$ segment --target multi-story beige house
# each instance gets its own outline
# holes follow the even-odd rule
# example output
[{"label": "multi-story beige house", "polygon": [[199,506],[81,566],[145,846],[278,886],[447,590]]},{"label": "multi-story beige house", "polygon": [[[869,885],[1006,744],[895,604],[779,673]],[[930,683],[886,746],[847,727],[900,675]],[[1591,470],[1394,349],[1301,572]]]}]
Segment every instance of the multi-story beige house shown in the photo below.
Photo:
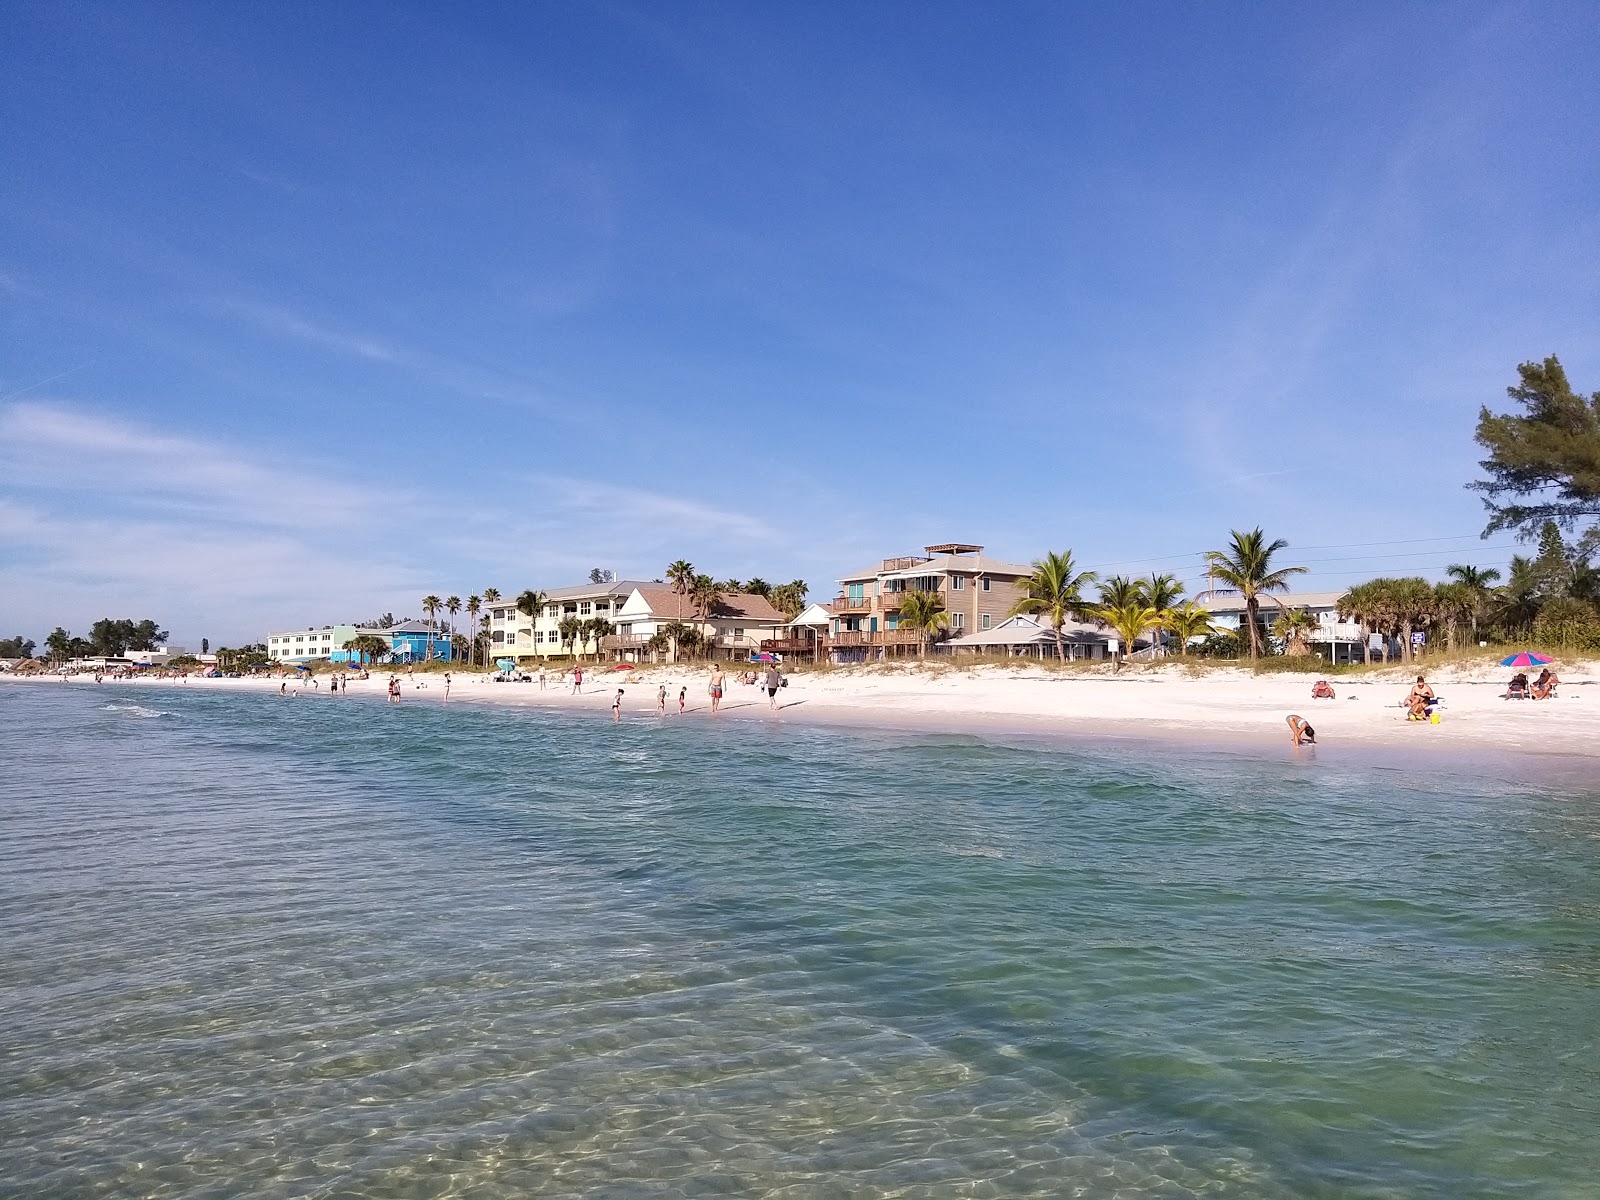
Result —
[{"label": "multi-story beige house", "polygon": [[593,639],[574,647],[562,642],[559,630],[561,622],[570,617],[586,621],[598,617],[617,623],[619,612],[629,596],[638,588],[656,586],[635,581],[586,584],[547,591],[540,611],[532,618],[518,610],[514,597],[500,600],[488,607],[491,659],[506,657],[510,658],[549,657],[571,653],[574,648],[583,653],[593,653],[596,647]]},{"label": "multi-story beige house", "polygon": [[740,592],[725,593],[710,613],[700,614],[691,599],[663,584],[637,584],[615,617],[616,633],[602,640],[600,648],[615,655],[619,661],[642,662],[670,658],[671,649],[651,651],[650,643],[656,634],[676,624],[688,625],[708,641],[713,657],[742,659],[760,650],[763,642],[781,635],[789,619],[763,596]]},{"label": "multi-story beige house", "polygon": [[830,606],[834,616],[828,644],[834,661],[852,661],[914,651],[922,635],[900,625],[900,607],[906,595],[912,592],[938,593],[948,615],[948,635],[954,637],[989,629],[1005,620],[1015,603],[1026,593],[1023,581],[1032,573],[1029,567],[986,557],[982,546],[962,543],[945,543],[925,547],[925,554],[886,559],[876,565],[839,579],[843,590]]}]

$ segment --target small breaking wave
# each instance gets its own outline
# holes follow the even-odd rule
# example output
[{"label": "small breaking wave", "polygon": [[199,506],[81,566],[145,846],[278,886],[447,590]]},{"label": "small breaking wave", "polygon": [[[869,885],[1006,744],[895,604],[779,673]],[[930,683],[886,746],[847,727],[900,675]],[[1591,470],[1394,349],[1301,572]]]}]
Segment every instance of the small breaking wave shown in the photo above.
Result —
[{"label": "small breaking wave", "polygon": [[102,706],[101,711],[125,713],[138,718],[156,718],[171,715],[169,711],[153,709],[134,703],[119,703],[113,702]]}]

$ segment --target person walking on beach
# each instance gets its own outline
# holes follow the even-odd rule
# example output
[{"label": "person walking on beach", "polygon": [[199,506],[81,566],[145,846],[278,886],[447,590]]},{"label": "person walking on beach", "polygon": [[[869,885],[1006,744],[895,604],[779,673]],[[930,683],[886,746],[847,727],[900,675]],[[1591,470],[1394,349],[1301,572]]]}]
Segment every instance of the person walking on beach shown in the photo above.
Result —
[{"label": "person walking on beach", "polygon": [[664,682],[658,689],[658,715],[664,716],[666,710],[667,686]]},{"label": "person walking on beach", "polygon": [[712,714],[719,713],[724,687],[724,672],[719,666],[713,668],[709,688]]},{"label": "person walking on beach", "polygon": [[687,687],[681,687],[678,699],[678,709],[679,715],[684,715],[686,708],[686,697]]},{"label": "person walking on beach", "polygon": [[540,692],[546,689],[547,676],[545,668],[541,665],[538,675],[538,683]]},{"label": "person walking on beach", "polygon": [[583,680],[583,672],[581,666],[575,666],[573,672],[573,695],[580,694]]},{"label": "person walking on beach", "polygon": [[612,707],[614,723],[620,723],[620,707],[624,693],[623,689],[619,688],[614,698]]},{"label": "person walking on beach", "polygon": [[769,706],[772,711],[777,711],[779,707],[776,697],[783,683],[782,675],[773,664],[768,669],[765,676],[765,685],[769,699]]}]

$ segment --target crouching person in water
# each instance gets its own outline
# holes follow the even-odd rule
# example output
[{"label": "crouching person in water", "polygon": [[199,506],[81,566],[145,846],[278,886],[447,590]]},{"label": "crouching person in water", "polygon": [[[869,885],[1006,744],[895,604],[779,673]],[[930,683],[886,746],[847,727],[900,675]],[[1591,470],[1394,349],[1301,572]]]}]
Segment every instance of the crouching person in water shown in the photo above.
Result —
[{"label": "crouching person in water", "polygon": [[1286,719],[1294,745],[1298,746],[1307,744],[1316,745],[1316,738],[1314,729],[1305,719],[1296,714],[1291,714]]}]

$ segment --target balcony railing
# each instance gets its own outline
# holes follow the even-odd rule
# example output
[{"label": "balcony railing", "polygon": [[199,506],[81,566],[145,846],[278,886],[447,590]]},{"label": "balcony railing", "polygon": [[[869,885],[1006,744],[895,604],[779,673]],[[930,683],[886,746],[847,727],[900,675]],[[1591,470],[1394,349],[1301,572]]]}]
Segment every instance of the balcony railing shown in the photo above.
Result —
[{"label": "balcony railing", "polygon": [[643,648],[649,642],[647,638],[631,634],[614,634],[603,636],[599,645],[602,650],[618,650]]},{"label": "balcony railing", "polygon": [[871,610],[873,602],[872,597],[867,596],[857,597],[851,597],[847,595],[840,595],[835,598],[830,607],[837,613],[847,613],[866,612]]},{"label": "balcony railing", "polygon": [[759,648],[762,652],[778,654],[810,654],[818,644],[825,650],[829,642],[825,634],[818,643],[809,638],[795,638],[765,639],[760,642]]},{"label": "balcony railing", "polygon": [[878,631],[842,631],[831,636],[827,644],[832,647],[859,647],[870,646],[915,645],[920,642],[920,634],[911,630],[882,630]]}]

